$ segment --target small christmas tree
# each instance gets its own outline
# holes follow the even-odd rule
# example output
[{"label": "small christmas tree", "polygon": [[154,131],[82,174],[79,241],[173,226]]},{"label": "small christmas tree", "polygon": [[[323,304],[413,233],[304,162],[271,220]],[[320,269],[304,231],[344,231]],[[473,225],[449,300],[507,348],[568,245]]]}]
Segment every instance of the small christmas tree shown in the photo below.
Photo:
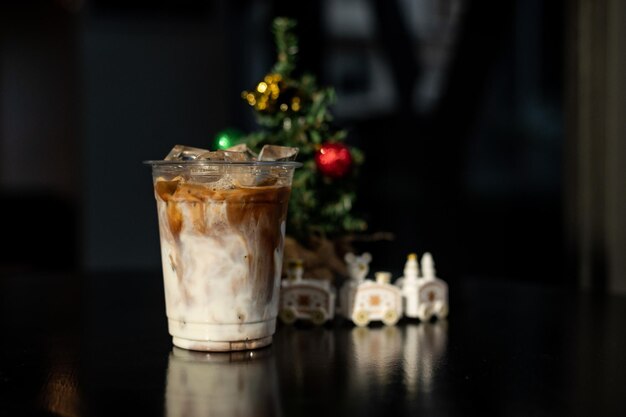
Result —
[{"label": "small christmas tree", "polygon": [[353,204],[356,197],[355,184],[359,166],[363,163],[363,153],[355,147],[345,146],[346,131],[333,129],[330,124],[332,117],[328,109],[335,99],[334,89],[330,88],[319,88],[313,75],[304,75],[298,78],[293,77],[299,41],[293,32],[295,21],[285,18],[276,18],[272,24],[277,50],[277,61],[269,73],[250,91],[243,91],[242,96],[255,111],[261,129],[243,138],[243,142],[254,149],[266,144],[298,147],[300,151],[298,159],[304,166],[295,172],[290,203],[287,232],[304,245],[313,236],[324,239],[334,238],[367,229],[365,221],[353,213]]}]

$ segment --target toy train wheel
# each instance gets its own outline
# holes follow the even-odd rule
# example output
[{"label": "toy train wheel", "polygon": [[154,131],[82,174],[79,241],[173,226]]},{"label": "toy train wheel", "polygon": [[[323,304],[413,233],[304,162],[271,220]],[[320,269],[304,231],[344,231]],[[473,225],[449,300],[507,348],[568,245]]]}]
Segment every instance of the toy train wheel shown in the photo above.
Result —
[{"label": "toy train wheel", "polygon": [[441,304],[437,309],[437,315],[439,319],[444,319],[448,316],[449,310],[447,304],[443,303],[441,303]]},{"label": "toy train wheel", "polygon": [[326,321],[326,314],[321,310],[317,310],[313,311],[310,318],[312,323],[318,326],[319,326],[323,325]]},{"label": "toy train wheel", "polygon": [[421,305],[419,309],[418,310],[418,318],[422,321],[428,321],[432,318],[433,314],[430,305],[426,304],[425,305]]},{"label": "toy train wheel", "polygon": [[280,311],[279,317],[283,323],[288,324],[292,324],[296,321],[296,317],[295,313],[292,309],[286,308],[285,308]]},{"label": "toy train wheel", "polygon": [[368,325],[369,323],[369,315],[366,311],[362,310],[360,310],[355,312],[352,316],[352,320],[356,325],[360,327],[364,327]]},{"label": "toy train wheel", "polygon": [[384,324],[388,326],[392,326],[396,324],[399,320],[399,316],[395,310],[387,310],[384,314],[382,320]]}]

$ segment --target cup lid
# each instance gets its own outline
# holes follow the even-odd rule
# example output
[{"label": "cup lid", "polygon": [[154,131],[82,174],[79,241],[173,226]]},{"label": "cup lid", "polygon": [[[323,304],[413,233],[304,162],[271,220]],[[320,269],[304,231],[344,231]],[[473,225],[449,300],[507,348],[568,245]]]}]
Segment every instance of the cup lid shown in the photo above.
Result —
[{"label": "cup lid", "polygon": [[228,161],[218,161],[206,160],[189,160],[185,161],[175,160],[149,160],[143,161],[143,164],[154,166],[158,166],[173,167],[177,166],[184,167],[219,165],[227,166],[225,165],[234,166],[258,166],[260,167],[277,166],[298,168],[303,166],[302,162],[290,161],[234,161],[236,162]]}]

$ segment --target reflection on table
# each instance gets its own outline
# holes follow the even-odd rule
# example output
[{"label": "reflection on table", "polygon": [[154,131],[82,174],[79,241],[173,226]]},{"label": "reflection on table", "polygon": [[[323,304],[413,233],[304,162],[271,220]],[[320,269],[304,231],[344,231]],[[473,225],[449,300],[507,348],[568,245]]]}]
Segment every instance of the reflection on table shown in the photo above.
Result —
[{"label": "reflection on table", "polygon": [[271,347],[253,351],[226,353],[212,353],[188,351],[174,347],[169,357],[166,386],[166,416],[171,417],[246,416],[256,415],[263,416],[280,416],[279,393],[275,362]]},{"label": "reflection on table", "polygon": [[428,392],[432,391],[433,381],[436,376],[436,371],[441,360],[444,356],[447,345],[447,320],[441,320],[434,323],[408,324],[404,327],[404,350],[403,354],[404,362],[404,382],[409,392],[415,392],[419,391]]},{"label": "reflection on table", "polygon": [[403,381],[407,391],[414,393],[418,391],[427,392],[431,391],[438,364],[445,352],[447,341],[447,321],[442,321],[421,323],[408,323],[398,326],[390,326],[371,328],[354,328],[351,332],[350,355],[348,356],[352,362],[349,367],[351,370],[349,379],[357,391],[361,390],[368,386],[382,387],[397,379],[397,373],[401,373]]}]

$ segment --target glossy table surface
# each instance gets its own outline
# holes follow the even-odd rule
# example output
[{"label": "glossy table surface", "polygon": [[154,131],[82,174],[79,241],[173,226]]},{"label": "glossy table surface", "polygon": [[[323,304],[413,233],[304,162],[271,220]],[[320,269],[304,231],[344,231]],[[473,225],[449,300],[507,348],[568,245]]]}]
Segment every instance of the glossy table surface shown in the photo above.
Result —
[{"label": "glossy table surface", "polygon": [[77,277],[59,275],[37,276],[20,275],[0,276],[0,416],[38,415],[81,416],[303,416],[350,415],[465,416],[469,415],[520,416],[626,416],[626,299],[622,297],[598,297],[561,289],[498,281],[467,280],[450,284],[451,314],[447,322],[421,323],[404,319],[397,326],[358,328],[340,319],[321,328],[280,326],[270,347],[257,351],[232,354],[207,354],[174,349],[167,334],[160,274],[115,274]]}]

